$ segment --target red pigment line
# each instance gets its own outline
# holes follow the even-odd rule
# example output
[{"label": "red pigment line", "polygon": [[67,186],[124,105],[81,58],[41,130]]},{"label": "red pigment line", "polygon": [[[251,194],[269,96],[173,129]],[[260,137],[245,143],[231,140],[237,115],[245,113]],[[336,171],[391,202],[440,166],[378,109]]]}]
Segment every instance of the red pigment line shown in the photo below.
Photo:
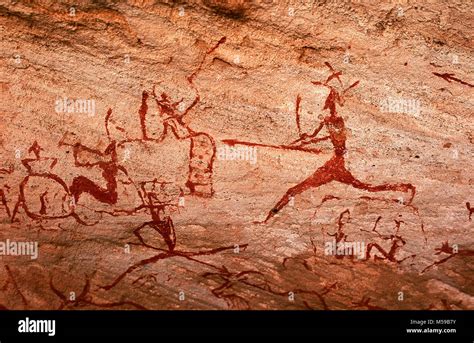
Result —
[{"label": "red pigment line", "polygon": [[296,120],[297,128],[299,136],[301,136],[300,116],[300,110],[301,96],[299,95],[297,95],[296,104],[296,110],[295,108],[296,116]]},{"label": "red pigment line", "polygon": [[[321,138],[315,138],[323,128],[325,124],[321,123],[320,124],[316,129],[315,129],[313,133],[309,135],[305,133],[301,134],[299,139],[296,140],[291,143],[290,142],[290,146],[294,146],[297,143],[301,143],[300,146],[296,146],[299,148],[303,149],[304,146],[310,144],[314,143],[318,143],[318,142],[330,139],[330,136],[326,136]],[[309,139],[309,141],[305,140]]]},{"label": "red pigment line", "polygon": [[458,78],[454,77],[455,74],[451,73],[446,73],[440,74],[442,73],[433,72],[434,75],[439,77],[450,83],[452,82],[450,81],[455,81],[462,84],[470,87],[474,87],[474,85],[473,85]]},{"label": "red pigment line", "polygon": [[209,50],[208,50],[207,54],[210,54],[214,52],[220,45],[225,43],[226,41],[226,37],[224,36],[225,37],[221,37],[221,38],[215,46]]},{"label": "red pigment line", "polygon": [[313,249],[313,254],[316,255],[317,253],[317,248],[314,242],[313,238],[310,237],[310,241]]},{"label": "red pigment line", "polygon": [[376,220],[376,221],[372,230],[372,231],[377,232],[377,226],[379,222],[382,218],[382,216],[379,216]]},{"label": "red pigment line", "polygon": [[325,65],[329,68],[332,73],[327,79],[325,83],[326,84],[327,84],[334,78],[336,78],[342,87],[342,82],[340,79],[341,74],[342,76],[342,72],[341,71],[337,72],[330,64],[329,62],[325,62]]},{"label": "red pigment line", "polygon": [[330,194],[329,195],[325,195],[319,204],[317,205],[313,214],[313,221],[319,209],[323,206],[325,202],[333,200],[341,200],[341,198]]},{"label": "red pigment line", "polygon": [[285,145],[275,145],[259,143],[249,142],[232,139],[224,139],[226,140],[222,140],[222,142],[228,145],[232,146],[239,145],[243,145],[257,147],[263,147],[279,149],[288,150],[300,151],[314,153],[321,153],[321,149],[302,148],[297,146]]},{"label": "red pigment line", "polygon": [[51,276],[49,284],[50,288],[56,295],[57,296],[62,300],[59,309],[60,309],[64,308],[65,304],[69,301],[65,295],[63,294],[57,289],[56,289],[54,285],[53,286],[52,278]]},{"label": "red pigment line", "polygon": [[35,140],[34,142],[30,148],[28,150],[29,153],[32,152],[35,154],[37,160],[38,159],[40,158],[40,151],[43,150]]},{"label": "red pigment line", "polygon": [[358,85],[360,81],[359,80],[355,82],[350,86],[343,91],[343,95],[344,94],[350,90],[350,89],[354,88]]},{"label": "red pigment line", "polygon": [[145,91],[143,91],[142,96],[142,101],[141,106],[138,113],[139,113],[140,123],[142,133],[142,137],[144,140],[148,139],[146,129],[146,116],[148,109],[147,101],[149,94]]},{"label": "red pigment line", "polygon": [[398,235],[400,228],[400,227],[402,223],[405,224],[405,222],[401,220],[394,220],[396,225],[396,228],[395,235]]},{"label": "red pigment line", "polygon": [[208,50],[201,61],[201,62],[196,70],[187,78],[190,83],[192,84],[193,80],[202,69],[206,56],[214,52],[220,45],[225,43],[226,41],[226,37],[222,37],[215,46]]},{"label": "red pigment line", "polygon": [[46,191],[40,195],[40,199],[41,207],[39,212],[41,215],[45,215],[46,213],[46,202],[45,198],[48,192],[49,191]]},{"label": "red pigment line", "polygon": [[105,122],[105,128],[107,137],[111,140],[110,135],[109,128],[108,126],[110,118],[112,114],[112,110],[110,107],[106,115],[104,120]]},{"label": "red pigment line", "polygon": [[468,217],[469,219],[470,222],[472,219],[472,215],[474,212],[474,208],[471,207],[470,202],[466,202],[466,207],[469,213]]}]

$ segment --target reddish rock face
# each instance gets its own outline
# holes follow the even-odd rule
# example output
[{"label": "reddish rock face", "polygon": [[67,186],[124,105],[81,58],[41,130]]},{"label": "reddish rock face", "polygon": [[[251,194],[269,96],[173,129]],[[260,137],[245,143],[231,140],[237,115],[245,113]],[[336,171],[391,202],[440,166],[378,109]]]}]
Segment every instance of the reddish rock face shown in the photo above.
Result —
[{"label": "reddish rock face", "polygon": [[474,309],[473,264],[473,139],[472,10],[463,0],[449,6],[441,2],[419,5],[372,4],[368,1],[292,5],[284,2],[194,1],[175,4],[146,1],[81,3],[15,1],[0,5],[2,29],[0,171],[0,307],[14,309]]}]

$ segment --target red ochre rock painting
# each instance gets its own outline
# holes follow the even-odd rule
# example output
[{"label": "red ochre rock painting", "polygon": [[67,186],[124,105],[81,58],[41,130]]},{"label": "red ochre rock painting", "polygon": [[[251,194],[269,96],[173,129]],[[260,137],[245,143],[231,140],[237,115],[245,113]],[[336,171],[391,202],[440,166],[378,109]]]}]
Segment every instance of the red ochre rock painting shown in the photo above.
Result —
[{"label": "red ochre rock painting", "polygon": [[[8,40],[2,40],[2,109],[0,213],[0,307],[8,309],[473,309],[473,181],[472,176],[473,148],[471,55],[465,36],[473,34],[459,23],[469,19],[462,5],[443,11],[441,3],[430,3],[421,8],[363,2],[321,4],[316,12],[310,5],[261,4],[233,3],[210,5],[135,2],[111,4],[80,4],[72,16],[62,1],[47,8],[21,1],[2,5],[2,19]],[[433,18],[422,24],[415,18],[428,12]],[[448,38],[437,22],[443,22],[454,35]]]}]

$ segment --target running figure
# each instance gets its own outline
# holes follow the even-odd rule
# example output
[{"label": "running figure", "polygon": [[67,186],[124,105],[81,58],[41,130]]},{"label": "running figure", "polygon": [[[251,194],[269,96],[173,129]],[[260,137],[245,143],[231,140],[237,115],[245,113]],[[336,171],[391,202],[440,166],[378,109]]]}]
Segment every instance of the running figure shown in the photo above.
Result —
[{"label": "running figure", "polygon": [[[71,144],[65,143],[63,138],[57,146],[69,146],[73,148],[73,154],[76,167],[97,168],[102,169],[102,176],[106,182],[106,189],[87,178],[81,175],[74,178],[70,187],[70,191],[74,200],[74,204],[77,204],[82,194],[87,193],[94,197],[98,201],[111,205],[115,204],[118,198],[117,189],[117,175],[120,170],[128,176],[127,171],[121,166],[118,163],[115,141],[111,141],[103,153],[99,150],[90,148],[80,143]],[[85,159],[82,155],[87,156]]]},{"label": "running figure", "polygon": [[[319,125],[312,134],[300,133],[300,138],[289,145],[299,148],[303,148],[307,145],[316,143],[325,140],[329,140],[332,144],[334,148],[334,156],[305,180],[293,187],[287,190],[285,194],[269,212],[264,222],[265,223],[281,210],[289,202],[290,198],[300,194],[311,188],[316,188],[333,181],[337,181],[361,189],[371,192],[390,191],[411,192],[411,196],[408,202],[409,205],[415,196],[416,190],[412,184],[390,184],[372,185],[361,181],[357,179],[347,170],[345,165],[346,141],[346,130],[344,120],[337,112],[336,105],[343,106],[345,93],[359,84],[358,80],[340,93],[336,89],[328,83],[334,79],[343,87],[342,81],[340,79],[342,72],[334,70],[330,64],[326,62],[326,66],[330,69],[331,75],[323,82],[312,81],[313,85],[326,87],[329,91],[324,105],[323,110],[329,110],[329,114],[321,121]],[[297,98],[296,115],[298,127],[299,127],[299,105],[301,98],[298,94]],[[328,130],[328,136],[317,138],[317,136],[324,127]]]}]

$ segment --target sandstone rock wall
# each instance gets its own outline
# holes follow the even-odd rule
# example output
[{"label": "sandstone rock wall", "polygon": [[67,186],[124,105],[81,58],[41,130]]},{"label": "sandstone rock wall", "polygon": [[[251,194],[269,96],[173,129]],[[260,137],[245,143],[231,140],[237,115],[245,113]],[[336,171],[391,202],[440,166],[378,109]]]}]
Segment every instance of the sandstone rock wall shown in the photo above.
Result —
[{"label": "sandstone rock wall", "polygon": [[[0,306],[10,309],[93,308],[206,309],[473,309],[473,155],[473,11],[469,1],[186,1],[4,1],[0,3],[1,60],[0,211]],[[38,243],[38,258],[27,256]]]}]

